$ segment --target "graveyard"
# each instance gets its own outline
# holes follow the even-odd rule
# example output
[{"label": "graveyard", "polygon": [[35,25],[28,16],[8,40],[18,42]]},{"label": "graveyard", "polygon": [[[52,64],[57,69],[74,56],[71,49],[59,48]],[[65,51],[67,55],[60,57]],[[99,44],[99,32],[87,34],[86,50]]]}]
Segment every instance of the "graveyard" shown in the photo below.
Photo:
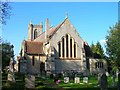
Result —
[{"label": "graveyard", "polygon": [[[35,79],[33,86],[32,88],[31,86],[30,82],[28,83],[28,87],[31,87],[31,88],[28,88],[28,90],[44,90],[48,89],[49,90],[49,89],[56,90],[75,90],[73,89],[77,90],[75,89],[86,90],[101,90],[101,87],[97,76],[88,76],[90,77],[79,76],[72,78],[68,76],[67,77],[59,76],[58,75],[58,79],[59,80],[55,81],[55,78],[51,76],[35,76],[34,80]],[[17,73],[16,72],[15,77],[16,82],[11,84],[7,84],[7,74],[3,74],[2,77],[2,89],[5,90],[22,90],[26,88],[26,75],[22,75]],[[114,87],[112,81],[112,77],[110,74],[107,78],[108,86],[107,84],[108,90],[117,90],[117,86],[118,84],[117,85],[118,80],[116,76],[115,80],[115,84]],[[103,82],[102,84],[104,84]]]},{"label": "graveyard", "polygon": [[[4,34],[0,36],[0,42],[1,40],[0,47],[1,56],[0,69],[0,90],[120,90],[120,42],[119,44],[120,38],[120,22],[116,16],[120,10],[117,9],[120,5],[118,2],[110,3],[85,3],[72,3],[71,5],[67,2],[60,2],[59,5],[54,2],[49,4],[44,2],[40,3],[35,3],[37,2],[31,3],[10,3],[10,7],[9,4],[9,0],[4,0],[8,2],[2,2],[4,1],[0,1],[1,11],[2,13],[0,17],[0,22],[3,30]],[[9,19],[9,16],[13,18],[6,24],[6,20]],[[63,19],[63,13],[67,13]],[[11,9],[9,13],[9,8]],[[116,22],[113,26],[112,24]]]}]

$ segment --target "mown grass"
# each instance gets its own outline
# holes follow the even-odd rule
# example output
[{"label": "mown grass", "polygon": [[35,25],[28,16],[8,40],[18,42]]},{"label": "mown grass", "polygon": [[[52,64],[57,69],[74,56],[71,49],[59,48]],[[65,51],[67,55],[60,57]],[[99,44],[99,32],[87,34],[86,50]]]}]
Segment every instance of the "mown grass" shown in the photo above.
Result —
[{"label": "mown grass", "polygon": [[[60,78],[61,82],[59,84],[55,84],[54,79],[50,79],[49,77],[36,77],[35,84],[35,89],[33,90],[100,90],[100,87],[98,83],[97,77],[91,76],[90,75],[88,83],[83,83],[83,79],[81,76],[80,80],[80,84],[76,84],[75,85],[74,80],[70,79],[70,82],[66,84],[64,83],[64,79],[62,78]],[[16,81],[16,83],[9,86],[6,86],[7,78],[7,74],[4,74],[2,77],[2,83],[3,87],[2,90],[25,90],[25,86],[24,75],[15,74],[17,75],[15,75]],[[108,90],[117,90],[117,86],[115,86],[113,89],[112,84],[112,79],[110,75],[108,78]],[[116,81],[115,85],[116,84],[117,85],[117,77],[115,81]]]}]

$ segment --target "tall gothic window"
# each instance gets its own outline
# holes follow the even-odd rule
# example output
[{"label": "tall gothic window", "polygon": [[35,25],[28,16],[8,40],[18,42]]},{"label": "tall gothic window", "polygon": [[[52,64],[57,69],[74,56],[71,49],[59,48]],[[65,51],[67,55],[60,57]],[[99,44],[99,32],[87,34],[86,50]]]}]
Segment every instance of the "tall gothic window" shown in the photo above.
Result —
[{"label": "tall gothic window", "polygon": [[66,35],[66,57],[68,57],[68,35]]},{"label": "tall gothic window", "polygon": [[70,57],[72,57],[72,37],[70,40]]},{"label": "tall gothic window", "polygon": [[73,58],[77,58],[77,43],[73,41],[73,39],[71,36],[70,39],[68,34],[67,34],[63,37],[62,37],[61,41],[58,42],[58,49],[59,57],[63,57],[64,58],[66,54],[67,59],[69,57],[70,58],[75,57]]},{"label": "tall gothic window", "polygon": [[34,32],[34,39],[38,38],[37,37],[37,29],[35,29]]},{"label": "tall gothic window", "polygon": [[76,44],[74,44],[74,56],[76,59]]},{"label": "tall gothic window", "polygon": [[59,57],[61,57],[61,43],[59,41],[58,45]]},{"label": "tall gothic window", "polygon": [[62,38],[62,55],[64,58],[64,38]]}]

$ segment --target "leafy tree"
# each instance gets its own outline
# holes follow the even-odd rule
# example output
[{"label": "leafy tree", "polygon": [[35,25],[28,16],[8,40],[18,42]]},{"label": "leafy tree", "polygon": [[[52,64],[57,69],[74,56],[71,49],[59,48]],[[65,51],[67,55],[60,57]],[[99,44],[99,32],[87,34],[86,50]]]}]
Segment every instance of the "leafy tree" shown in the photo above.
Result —
[{"label": "leafy tree", "polygon": [[104,51],[100,43],[98,41],[95,46],[92,42],[91,47],[93,53],[93,57],[96,58],[104,58]]},{"label": "leafy tree", "polygon": [[10,10],[11,12],[11,8],[9,4],[10,3],[3,1],[5,2],[0,1],[0,23],[2,24],[6,24],[6,18],[7,20],[10,16],[11,14]]},{"label": "leafy tree", "polygon": [[12,46],[11,47],[10,43],[6,42],[2,42],[4,43],[0,44],[0,48],[3,48],[1,49],[0,50],[1,53],[2,51],[2,70],[7,66],[9,65],[11,55],[12,56],[14,56],[14,54],[11,50]]},{"label": "leafy tree", "polygon": [[96,51],[95,45],[92,43],[91,46],[92,52],[95,53]]},{"label": "leafy tree", "polygon": [[106,37],[106,53],[108,54],[109,58],[110,59],[112,64],[115,66],[120,67],[120,21],[117,23],[112,27],[111,26],[107,36]]},{"label": "leafy tree", "polygon": [[100,43],[98,42],[97,41],[96,48],[96,53],[100,55],[101,58],[104,58],[104,51]]}]

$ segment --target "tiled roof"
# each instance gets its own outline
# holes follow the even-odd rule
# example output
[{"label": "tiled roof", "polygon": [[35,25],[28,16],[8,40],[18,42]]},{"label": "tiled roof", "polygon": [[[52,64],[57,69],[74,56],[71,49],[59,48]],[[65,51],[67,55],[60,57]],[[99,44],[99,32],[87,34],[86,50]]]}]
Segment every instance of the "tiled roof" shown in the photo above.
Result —
[{"label": "tiled roof", "polygon": [[[48,34],[49,39],[53,36],[62,25],[66,20],[67,19],[69,18],[67,18],[55,28],[52,28],[47,31],[47,36]],[[33,41],[36,41],[42,39],[42,41],[45,41],[45,32],[44,32]]]},{"label": "tiled roof", "polygon": [[[41,40],[41,38],[44,43],[45,39],[45,32],[41,33],[43,34],[39,34],[41,35],[37,37],[34,41]],[[52,29],[49,29],[47,33],[48,34],[48,38],[50,34],[53,33],[55,28],[50,28]]]},{"label": "tiled roof", "polygon": [[25,41],[26,51],[27,54],[43,54],[43,43],[41,42],[29,41]]}]

